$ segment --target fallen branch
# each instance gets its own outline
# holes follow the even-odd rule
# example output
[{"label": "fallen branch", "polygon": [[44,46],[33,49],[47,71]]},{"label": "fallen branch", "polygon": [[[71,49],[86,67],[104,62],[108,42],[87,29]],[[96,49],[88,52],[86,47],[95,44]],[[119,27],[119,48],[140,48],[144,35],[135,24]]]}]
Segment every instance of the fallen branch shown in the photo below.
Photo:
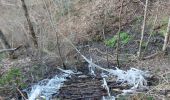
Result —
[{"label": "fallen branch", "polygon": [[16,48],[4,49],[0,50],[0,53],[7,52],[13,52],[21,48],[23,46],[20,46]]},{"label": "fallen branch", "polygon": [[4,49],[0,50],[0,53],[7,52],[15,51],[17,48],[12,48],[10,49]]},{"label": "fallen branch", "polygon": [[157,52],[148,56],[142,58],[142,60],[145,60],[154,58],[159,55],[163,54],[163,52],[159,51],[161,52]]}]

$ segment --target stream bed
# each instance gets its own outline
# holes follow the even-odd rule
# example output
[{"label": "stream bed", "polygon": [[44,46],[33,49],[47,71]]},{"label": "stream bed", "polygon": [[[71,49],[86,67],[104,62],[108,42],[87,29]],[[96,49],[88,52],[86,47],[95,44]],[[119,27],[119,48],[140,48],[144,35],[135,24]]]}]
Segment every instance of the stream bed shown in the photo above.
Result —
[{"label": "stream bed", "polygon": [[[62,72],[55,76],[51,79],[45,79],[32,86],[31,87],[31,88],[23,90],[27,93],[28,99],[29,100],[53,100],[51,99],[57,100],[55,99],[64,100],[115,100],[115,96],[116,97],[121,94],[121,95],[132,94],[138,91],[138,90],[142,92],[148,90],[146,77],[149,77],[149,74],[143,71],[132,68],[132,69],[125,71],[118,69],[114,70],[110,69],[105,69],[109,71],[99,74],[95,75],[89,72],[89,73],[90,74],[86,75],[81,72],[75,72],[71,70],[65,70],[58,68]],[[95,72],[95,70],[92,71]]]},{"label": "stream bed", "polygon": [[[89,74],[84,74],[83,72],[70,70],[64,70],[60,68],[58,68],[58,69],[60,73],[59,73],[52,78],[50,79],[45,79],[32,86],[31,87],[30,89],[26,89],[24,90],[27,94],[29,100],[37,100],[39,99],[52,100],[54,97],[55,99],[68,100],[115,100],[115,97],[119,96],[121,93],[121,95],[132,94],[140,91],[141,92],[149,90],[148,85],[148,80],[146,80],[152,77],[152,75],[147,71],[143,71],[135,68],[131,68],[128,70],[122,70],[118,68],[110,69],[105,68],[95,64],[92,61],[92,59],[88,59],[83,55],[81,55],[88,64],[88,68],[87,69]],[[102,71],[98,72],[97,69]]]}]

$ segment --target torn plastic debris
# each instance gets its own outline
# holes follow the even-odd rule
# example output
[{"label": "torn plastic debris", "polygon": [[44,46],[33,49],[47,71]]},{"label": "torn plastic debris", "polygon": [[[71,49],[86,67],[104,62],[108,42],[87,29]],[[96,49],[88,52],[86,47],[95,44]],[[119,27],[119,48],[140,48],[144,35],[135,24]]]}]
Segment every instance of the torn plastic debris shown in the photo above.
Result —
[{"label": "torn plastic debris", "polygon": [[131,84],[133,88],[143,87],[147,86],[147,80],[144,78],[148,78],[152,76],[148,73],[148,71],[145,72],[134,68],[132,68],[126,71],[121,70],[117,68],[115,69],[117,70],[113,70],[111,69],[107,72],[109,72],[109,74],[116,76],[117,76],[117,81],[120,82],[124,83],[127,82],[130,86]]},{"label": "torn plastic debris", "polygon": [[[139,89],[148,89],[147,84],[147,80],[144,78],[148,78],[151,77],[151,76],[147,70],[146,72],[133,68],[132,68],[126,71],[121,70],[117,68],[115,69],[117,70],[109,69],[108,68],[109,75],[112,75],[117,77],[117,82],[119,82],[123,84],[124,83],[126,83],[132,86],[130,89],[126,90],[122,90],[123,94],[122,92],[123,95],[127,94],[131,94],[134,93]],[[106,74],[105,76],[107,76]]]},{"label": "torn plastic debris", "polygon": [[116,100],[114,96],[104,96],[103,95],[102,100]]},{"label": "torn plastic debris", "polygon": [[[93,63],[92,60],[87,59],[86,57],[82,55],[83,58],[89,63],[90,67],[97,68],[101,70],[105,71],[109,73],[109,75],[117,76],[117,81],[123,83],[129,83],[127,84],[132,85],[132,89],[142,88],[147,86],[147,80],[145,80],[145,78],[149,78],[151,76],[146,70],[146,72],[133,68],[132,68],[129,70],[125,71],[121,70],[118,68],[115,69],[117,70],[103,68]],[[57,75],[53,78],[49,80],[48,81],[47,85],[42,85],[38,84],[38,86],[33,86],[31,92],[27,92],[29,97],[29,100],[34,100],[36,97],[41,96],[45,96],[46,98],[46,100],[48,100],[52,97],[50,96],[55,93],[56,94],[57,92],[63,84],[63,83],[66,79],[66,77],[68,77],[72,74],[74,74],[75,73],[70,70],[66,70],[60,69],[65,74]],[[132,92],[132,90],[128,90],[128,91],[124,90],[125,93],[129,91],[131,92]],[[106,76],[108,76],[107,74]]]},{"label": "torn plastic debris", "polygon": [[106,89],[107,91],[108,96],[112,96],[110,94],[109,87],[108,86],[105,78],[103,78],[103,82],[102,87]]},{"label": "torn plastic debris", "polygon": [[28,96],[28,100],[36,100],[38,98],[45,97],[46,100],[51,100],[49,99],[53,96],[51,95],[54,94],[58,93],[58,92],[60,88],[63,84],[64,81],[66,81],[66,77],[68,77],[73,74],[74,74],[74,72],[70,70],[66,70],[60,69],[63,73],[64,71],[64,73],[57,75],[51,79],[45,79],[39,82],[38,84],[31,87],[31,91],[29,91],[25,90]]},{"label": "torn plastic debris", "polygon": [[[97,76],[95,74],[95,70],[94,66],[91,65],[91,64],[90,62],[88,66],[90,75]],[[90,60],[92,63],[92,58],[90,58]]]},{"label": "torn plastic debris", "polygon": [[147,87],[147,82],[146,78],[150,78],[151,76],[148,71],[142,71],[135,68],[132,68],[126,71],[122,70],[118,68],[117,67],[114,71],[113,69],[108,69],[101,67],[100,66],[93,63],[92,60],[87,59],[84,55],[81,55],[83,58],[85,60],[92,66],[99,69],[103,71],[105,71],[109,73],[109,75],[112,75],[117,77],[117,82],[125,83],[129,83],[127,84],[132,85],[132,88],[130,89],[145,88]]}]

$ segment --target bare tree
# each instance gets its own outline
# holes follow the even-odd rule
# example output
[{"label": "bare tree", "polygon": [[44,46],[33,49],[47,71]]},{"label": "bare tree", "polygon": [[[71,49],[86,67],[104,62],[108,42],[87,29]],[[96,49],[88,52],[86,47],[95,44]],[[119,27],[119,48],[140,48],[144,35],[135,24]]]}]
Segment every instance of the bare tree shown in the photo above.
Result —
[{"label": "bare tree", "polygon": [[38,44],[35,32],[32,24],[30,19],[28,10],[26,5],[25,0],[21,0],[23,9],[24,11],[27,22],[28,22],[29,34],[31,37],[32,42],[33,41],[35,49],[36,48],[38,48]]},{"label": "bare tree", "polygon": [[167,28],[167,32],[165,33],[165,37],[163,46],[162,51],[164,52],[166,50],[167,46],[170,33],[170,18],[169,16],[169,20]]},{"label": "bare tree", "polygon": [[147,11],[148,5],[148,0],[146,0],[145,5],[144,14],[143,27],[142,25],[141,38],[139,48],[138,55],[139,59],[141,59],[141,55],[142,49],[141,51],[142,48],[143,40],[145,28],[146,20]]},{"label": "bare tree", "polygon": [[[103,33],[102,31],[103,35],[103,39],[105,40],[106,39],[105,34],[105,28],[106,24],[105,26],[106,22],[106,16],[107,18],[106,13],[106,9],[104,9],[104,14],[103,27]],[[109,64],[108,51],[108,47],[106,46],[105,50],[106,48],[106,55],[107,65],[108,69],[110,67]],[[106,5],[105,4],[105,6],[106,6]]]},{"label": "bare tree", "polygon": [[64,69],[66,69],[66,65],[62,56],[60,47],[59,38],[59,34],[57,30],[56,29],[53,18],[52,17],[50,10],[49,11],[45,0],[42,0],[44,4],[44,5],[46,8],[46,10],[49,16],[50,23],[54,32],[56,33],[56,44],[59,56],[59,57]]},{"label": "bare tree", "polygon": [[117,33],[117,45],[116,54],[117,66],[120,67],[119,59],[120,47],[120,38],[121,24],[121,17],[123,6],[123,4],[124,0],[122,0],[121,3],[121,5],[119,13],[119,29]]},{"label": "bare tree", "polygon": [[143,54],[141,58],[143,59],[145,53],[147,49],[152,36],[154,32],[154,28],[155,29],[158,18],[158,16],[159,9],[160,3],[159,5],[160,1],[158,1],[157,8],[156,12],[154,13],[156,13],[155,18],[153,22],[152,28],[150,30],[149,34],[150,34],[146,43],[146,46],[143,52]]}]

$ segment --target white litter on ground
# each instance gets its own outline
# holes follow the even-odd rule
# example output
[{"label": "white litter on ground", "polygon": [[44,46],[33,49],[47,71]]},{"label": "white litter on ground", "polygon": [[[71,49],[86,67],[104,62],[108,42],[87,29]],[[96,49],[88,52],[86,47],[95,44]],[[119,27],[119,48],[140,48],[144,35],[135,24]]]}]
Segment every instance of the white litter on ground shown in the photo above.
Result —
[{"label": "white litter on ground", "polygon": [[128,84],[133,86],[134,89],[135,87],[138,88],[147,86],[147,82],[146,78],[152,77],[151,76],[148,71],[142,71],[135,68],[132,68],[126,71],[122,70],[118,68],[114,69],[116,70],[112,69],[107,69],[99,66],[93,63],[92,60],[87,59],[84,55],[81,55],[89,64],[90,65],[93,67],[97,68],[104,71],[108,72],[110,75],[117,76],[117,81],[124,83],[127,82]]},{"label": "white litter on ground", "polygon": [[104,96],[103,95],[102,100],[116,100],[114,96]]},{"label": "white litter on ground", "polygon": [[[123,90],[124,94],[131,92],[135,93],[133,91],[139,88],[140,89],[144,87],[146,88],[147,86],[147,82],[146,78],[150,77],[151,75],[147,72],[149,71],[143,71],[133,68],[130,69],[126,71],[122,70],[118,68],[114,69],[108,69],[101,67],[97,65],[92,62],[92,59],[90,60],[85,57],[86,56],[81,55],[89,64],[89,72],[93,75],[95,76],[95,72],[94,72],[93,68],[97,68],[103,71],[103,72],[107,72],[108,74],[101,73],[104,75],[100,75],[103,77],[103,84],[102,86],[107,89],[109,98],[112,98],[112,96],[110,96],[109,88],[107,84],[107,82],[105,78],[111,75],[117,77],[117,82],[126,83],[132,86],[132,88],[128,90]],[[70,70],[64,70],[59,68],[59,70],[63,72],[62,74],[58,75],[51,79],[46,79],[41,81],[36,85],[32,86],[32,87],[31,91],[27,92],[29,99],[30,100],[34,100],[39,97],[45,97],[46,100],[50,100],[50,99],[52,96],[52,94],[56,94],[60,91],[59,90],[63,84],[64,81],[66,81],[66,77],[70,77],[73,74],[77,74]],[[107,99],[104,97],[103,96],[103,100],[115,100],[113,99]]]},{"label": "white litter on ground", "polygon": [[109,96],[111,96],[110,91],[105,78],[103,78],[103,82],[102,87],[107,90],[108,97]]},{"label": "white litter on ground", "polygon": [[[88,67],[90,75],[96,76],[95,73],[95,69],[93,65],[92,66],[90,62],[88,66]],[[92,62],[92,58],[90,58],[91,63]]]},{"label": "white litter on ground", "polygon": [[[150,75],[148,71],[144,71],[136,69],[137,68],[132,68],[126,71],[122,70],[118,68],[114,69],[116,70],[112,69],[108,69],[101,67],[100,66],[93,63],[92,60],[87,59],[84,55],[81,55],[84,59],[85,60],[88,62],[91,67],[94,67],[99,69],[103,71],[105,71],[109,73],[109,75],[112,75],[117,77],[117,82],[126,83],[132,86],[132,88],[128,90],[123,90],[123,94],[130,93],[128,92],[132,92],[134,93],[136,89],[140,89],[147,88],[147,81],[146,79],[151,77],[151,73]],[[106,76],[108,76],[107,74]]]},{"label": "white litter on ground", "polygon": [[57,75],[51,79],[45,79],[39,82],[38,84],[31,87],[31,91],[26,91],[28,96],[28,100],[34,100],[38,99],[42,97],[45,97],[45,100],[50,100],[52,96],[52,94],[56,94],[60,91],[59,90],[63,84],[64,81],[66,81],[66,77],[72,76],[70,75],[75,73],[74,72],[70,70],[66,70],[60,69],[60,70],[65,73],[58,75]]},{"label": "white litter on ground", "polygon": [[118,68],[116,68],[116,70],[109,69],[109,70],[108,72],[112,75],[117,76],[117,80],[118,82],[127,83],[130,85],[132,85],[132,88],[138,88],[147,86],[147,80],[144,78],[149,78],[151,76],[147,70],[146,72],[133,68],[132,68],[126,71],[121,70]]}]

